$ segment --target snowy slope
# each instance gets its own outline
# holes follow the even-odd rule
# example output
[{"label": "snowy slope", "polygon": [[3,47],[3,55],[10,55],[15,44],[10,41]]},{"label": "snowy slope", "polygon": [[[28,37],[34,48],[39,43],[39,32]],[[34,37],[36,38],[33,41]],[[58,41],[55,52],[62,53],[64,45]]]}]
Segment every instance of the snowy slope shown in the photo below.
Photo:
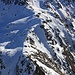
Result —
[{"label": "snowy slope", "polygon": [[[69,2],[68,0],[23,0],[0,0],[0,75],[75,75],[75,4],[74,0]],[[15,3],[16,1],[16,5]]]}]

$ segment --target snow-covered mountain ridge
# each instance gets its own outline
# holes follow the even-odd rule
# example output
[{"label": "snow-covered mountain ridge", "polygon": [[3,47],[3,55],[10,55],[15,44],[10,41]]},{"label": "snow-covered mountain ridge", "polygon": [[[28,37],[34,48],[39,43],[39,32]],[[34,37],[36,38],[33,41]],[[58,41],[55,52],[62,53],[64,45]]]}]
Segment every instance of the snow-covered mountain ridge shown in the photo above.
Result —
[{"label": "snow-covered mountain ridge", "polygon": [[1,0],[0,3],[0,75],[75,75],[75,1],[73,0]]}]

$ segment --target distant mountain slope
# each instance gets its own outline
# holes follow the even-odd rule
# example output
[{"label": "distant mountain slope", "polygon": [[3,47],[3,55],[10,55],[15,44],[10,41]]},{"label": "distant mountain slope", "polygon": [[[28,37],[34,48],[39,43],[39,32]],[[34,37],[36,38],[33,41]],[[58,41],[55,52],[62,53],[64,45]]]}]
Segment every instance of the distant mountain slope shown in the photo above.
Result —
[{"label": "distant mountain slope", "polygon": [[75,1],[73,0],[1,0],[0,3],[0,75],[75,75]]}]

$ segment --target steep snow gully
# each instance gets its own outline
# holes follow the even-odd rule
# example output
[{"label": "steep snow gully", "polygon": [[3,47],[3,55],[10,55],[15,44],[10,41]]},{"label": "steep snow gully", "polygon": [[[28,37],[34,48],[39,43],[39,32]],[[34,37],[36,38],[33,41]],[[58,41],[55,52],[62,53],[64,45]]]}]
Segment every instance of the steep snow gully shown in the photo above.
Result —
[{"label": "steep snow gully", "polygon": [[75,0],[0,0],[0,75],[75,75]]}]

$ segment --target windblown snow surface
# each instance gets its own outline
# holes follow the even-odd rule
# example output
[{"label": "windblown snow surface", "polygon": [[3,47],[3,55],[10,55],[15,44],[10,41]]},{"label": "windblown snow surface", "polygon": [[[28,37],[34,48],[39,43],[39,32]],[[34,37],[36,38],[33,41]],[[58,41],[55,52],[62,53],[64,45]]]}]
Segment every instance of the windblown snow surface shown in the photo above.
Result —
[{"label": "windblown snow surface", "polygon": [[0,75],[75,75],[75,0],[23,0],[0,0]]}]

